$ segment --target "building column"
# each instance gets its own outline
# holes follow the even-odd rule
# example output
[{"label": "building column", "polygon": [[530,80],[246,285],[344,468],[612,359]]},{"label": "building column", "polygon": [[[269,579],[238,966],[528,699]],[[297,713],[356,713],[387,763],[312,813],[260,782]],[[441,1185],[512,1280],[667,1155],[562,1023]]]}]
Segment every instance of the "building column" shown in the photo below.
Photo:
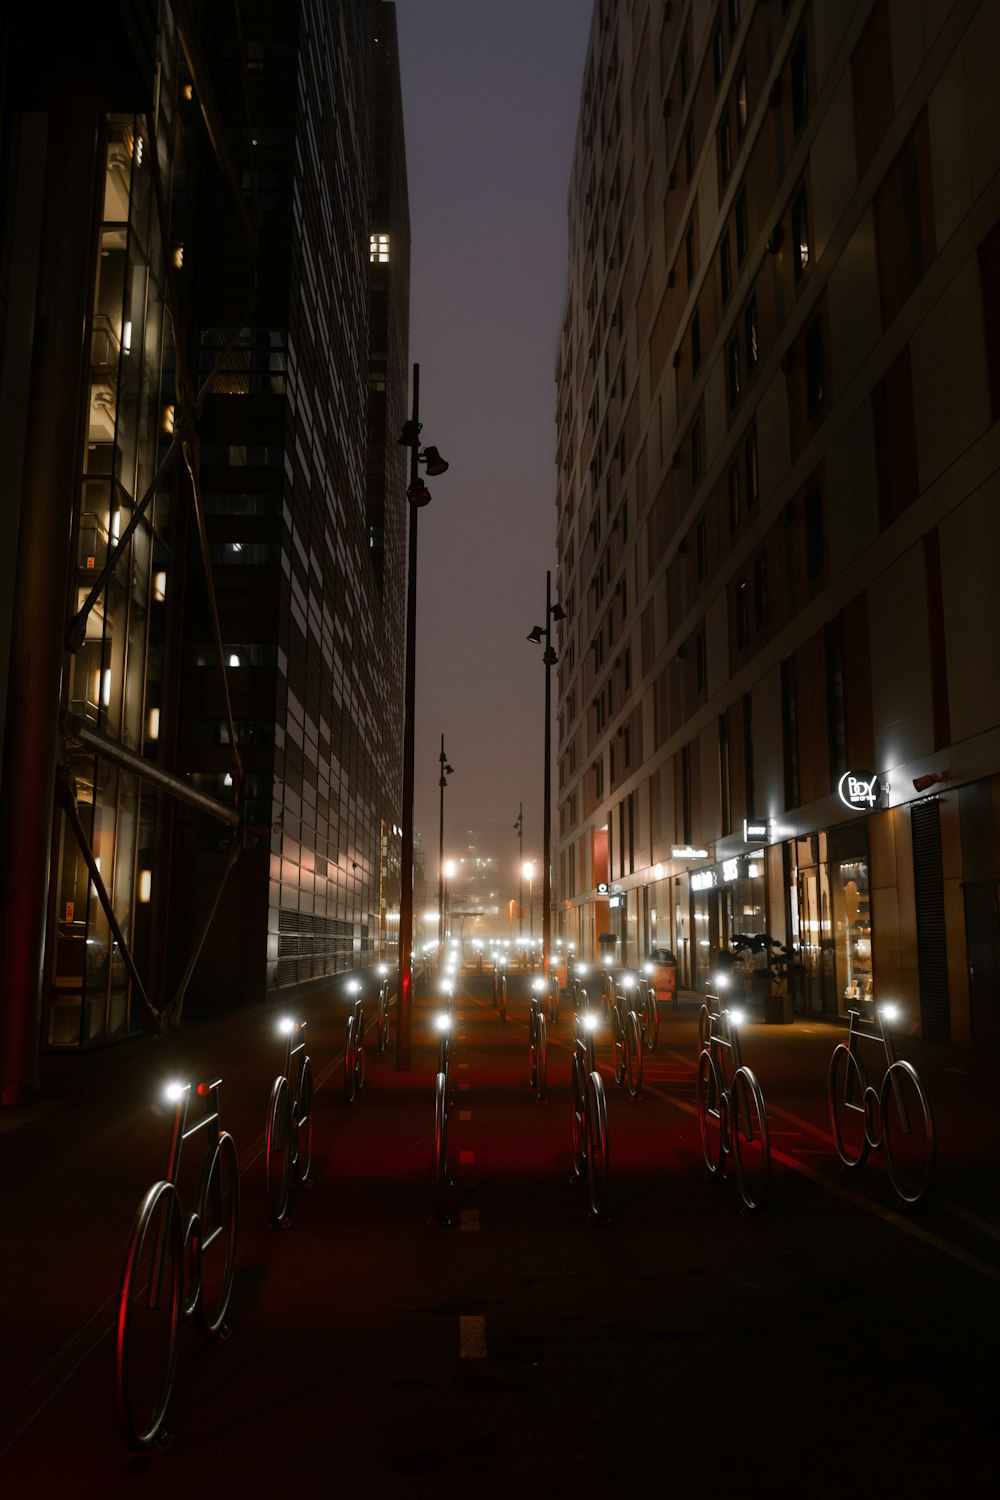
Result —
[{"label": "building column", "polygon": [[34,337],[27,420],[3,768],[0,784],[0,827],[4,829],[5,856],[0,865],[0,921],[3,925],[5,1003],[0,1011],[0,1104],[10,1106],[26,1103],[37,1093],[47,893],[59,733],[59,717],[72,527],[81,470],[81,386],[91,294],[94,206],[97,179],[100,112],[90,64],[65,56],[54,61],[46,159]]}]

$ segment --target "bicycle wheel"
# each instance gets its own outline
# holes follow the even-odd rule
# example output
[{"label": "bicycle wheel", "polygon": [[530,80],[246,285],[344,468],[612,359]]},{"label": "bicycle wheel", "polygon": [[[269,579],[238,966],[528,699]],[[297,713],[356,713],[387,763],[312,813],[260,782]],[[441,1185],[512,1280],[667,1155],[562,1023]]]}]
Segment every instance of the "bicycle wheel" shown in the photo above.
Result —
[{"label": "bicycle wheel", "polygon": [[658,1039],[659,1023],[658,1007],[654,988],[649,987],[647,991],[645,1013],[646,1022],[645,1035],[645,1040],[650,1052],[655,1051]]},{"label": "bicycle wheel", "polygon": [[366,1063],[365,1030],[363,1012],[358,1013],[355,1039],[356,1047],[356,1086],[358,1090],[363,1088],[365,1080]]},{"label": "bicycle wheel", "polygon": [[346,1102],[351,1105],[354,1101],[357,1089],[357,1073],[355,1027],[355,1018],[353,1014],[348,1017],[345,1036],[344,1061],[344,1075],[343,1082]]},{"label": "bicycle wheel", "polygon": [[700,1055],[697,1076],[697,1094],[700,1134],[705,1167],[713,1174],[721,1169],[725,1143],[724,1098],[716,1065],[709,1050],[705,1048]]},{"label": "bicycle wheel", "polygon": [[623,1085],[625,1074],[625,1047],[624,1028],[620,1011],[615,1006],[612,1011],[613,1063],[614,1082],[619,1086]]},{"label": "bicycle wheel", "polygon": [[529,1014],[528,1029],[528,1043],[529,1055],[528,1080],[529,1086],[533,1091],[536,1087],[538,1067],[538,1047],[537,1043],[539,1014],[536,1008],[532,1008]]},{"label": "bicycle wheel", "polygon": [[538,1012],[535,1048],[535,1067],[534,1088],[536,1099],[540,1101],[544,1099],[546,1091],[547,1053],[547,1025],[544,1013]]},{"label": "bicycle wheel", "polygon": [[390,1037],[389,1031],[390,1023],[388,994],[383,990],[380,994],[378,1010],[378,1051],[379,1055],[383,1054],[388,1048]]},{"label": "bicycle wheel", "polygon": [[498,994],[498,1005],[500,1016],[500,1020],[502,1025],[506,1024],[506,1014],[507,992],[506,976],[502,976]]},{"label": "bicycle wheel", "polygon": [[561,997],[558,983],[556,983],[550,992],[549,1022],[554,1025],[558,1023],[559,1010]]},{"label": "bicycle wheel", "polygon": [[769,1187],[771,1158],[770,1153],[769,1132],[763,1095],[758,1081],[750,1068],[742,1067],[735,1074],[730,1095],[732,1150],[738,1184],[746,1209],[751,1212],[759,1210],[765,1201]]},{"label": "bicycle wheel", "polygon": [[586,1077],[580,1052],[574,1052],[571,1068],[572,1106],[571,1133],[573,1174],[578,1179],[584,1176],[586,1164],[586,1133],[585,1118],[586,1098],[585,1087]]},{"label": "bicycle wheel", "polygon": [[434,1169],[434,1218],[439,1224],[448,1222],[444,1213],[444,1197],[447,1184],[447,1083],[444,1073],[438,1073],[436,1077],[435,1100],[435,1146]]},{"label": "bicycle wheel", "polygon": [[222,1132],[216,1147],[203,1166],[199,1187],[196,1212],[200,1223],[200,1294],[193,1308],[196,1325],[204,1338],[226,1337],[229,1331],[225,1324],[236,1268],[236,1252],[239,1224],[239,1169],[234,1139],[226,1132]]},{"label": "bicycle wheel", "polygon": [[828,1105],[831,1127],[838,1155],[846,1168],[854,1169],[864,1165],[871,1143],[867,1127],[867,1081],[862,1064],[846,1044],[840,1043],[833,1050],[828,1076]]},{"label": "bicycle wheel", "polygon": [[930,1186],[936,1162],[935,1130],[929,1102],[919,1076],[909,1062],[897,1059],[886,1072],[881,1089],[882,1140],[885,1148],[887,1169],[893,1185],[901,1201],[909,1206],[921,1201]]},{"label": "bicycle wheel", "polygon": [[287,1215],[294,1144],[294,1135],[288,1078],[281,1074],[274,1082],[269,1107],[265,1140],[265,1185],[268,1220],[272,1228],[279,1228]]},{"label": "bicycle wheel", "polygon": [[313,1078],[310,1058],[306,1056],[302,1064],[298,1096],[293,1108],[293,1166],[297,1182],[301,1187],[309,1178],[312,1156],[313,1108],[314,1094]]},{"label": "bicycle wheel", "polygon": [[[115,1356],[115,1399],[117,1422],[128,1451],[139,1454],[161,1440],[177,1362],[182,1311],[183,1251],[180,1202],[175,1186],[169,1181],[160,1181],[148,1191],[139,1208],[130,1233],[119,1294]],[[162,1243],[156,1286],[153,1280],[157,1247]]]},{"label": "bicycle wheel", "polygon": [[642,1089],[643,1049],[642,1037],[638,1017],[635,1011],[629,1011],[625,1020],[625,1067],[628,1090],[631,1097],[636,1098]]},{"label": "bicycle wheel", "polygon": [[711,1016],[708,1005],[704,1004],[700,1007],[698,1022],[698,1046],[699,1054],[708,1047],[711,1029]]},{"label": "bicycle wheel", "polygon": [[606,1217],[608,1195],[609,1159],[606,1101],[603,1081],[600,1074],[595,1071],[588,1075],[586,1101],[587,1167],[591,1215],[596,1221]]}]

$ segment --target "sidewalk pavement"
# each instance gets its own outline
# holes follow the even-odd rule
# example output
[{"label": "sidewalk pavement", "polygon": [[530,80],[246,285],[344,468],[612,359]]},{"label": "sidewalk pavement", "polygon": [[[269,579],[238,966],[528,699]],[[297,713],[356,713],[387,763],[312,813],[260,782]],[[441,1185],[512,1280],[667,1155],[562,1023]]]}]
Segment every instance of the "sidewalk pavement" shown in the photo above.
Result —
[{"label": "sidewalk pavement", "polygon": [[[222,1075],[221,1118],[235,1138],[240,1161],[248,1241],[261,1279],[284,1235],[268,1237],[262,1226],[262,1151],[269,1094],[283,1054],[275,1023],[287,1007],[270,1001],[156,1040],[133,1041],[47,1083],[36,1105],[0,1116],[0,1226],[5,1274],[0,1281],[0,1327],[7,1354],[0,1364],[0,1476],[8,1453],[22,1463],[34,1444],[61,1443],[50,1418],[89,1371],[83,1411],[111,1430],[111,1342],[118,1280],[130,1226],[142,1195],[165,1169],[171,1110],[162,1102],[163,1085],[172,1078],[194,1081]],[[1000,1061],[903,1038],[898,1049],[919,1068],[935,1110],[940,1164],[936,1195],[977,1221],[976,1233],[1000,1242],[1000,1197],[995,1162],[1000,1133]],[[428,1173],[432,1134],[430,1108],[435,1049],[428,1021],[433,982],[418,986],[412,1071],[394,1069],[396,1013],[391,1051],[375,1063],[369,1036],[369,1071],[376,1069],[378,1111],[366,1100],[370,1123],[399,1156],[390,1182],[371,1177],[370,1223],[364,1275],[385,1275],[394,1235],[386,1192],[422,1225],[430,1208]],[[813,1017],[785,1026],[747,1025],[743,1053],[765,1083],[769,1112],[827,1136],[825,1082],[830,1053],[841,1029]],[[297,1002],[293,1012],[308,1023],[308,1044],[328,1126],[345,1130],[346,1108],[339,1093],[349,996],[344,979]],[[693,1027],[702,996],[683,990],[675,1014],[662,1013],[659,1066],[683,1073],[688,1088],[694,1065]],[[338,1164],[364,1195],[367,1149]],[[350,1272],[330,1245],[330,1275],[343,1275],[344,1320],[350,1326]],[[517,1136],[508,1113],[497,1117],[497,1152]],[[374,981],[367,979],[367,1021],[374,1020]],[[526,1006],[527,976],[522,976],[516,1002],[520,1016]],[[931,1221],[937,1233],[946,1208]]]}]

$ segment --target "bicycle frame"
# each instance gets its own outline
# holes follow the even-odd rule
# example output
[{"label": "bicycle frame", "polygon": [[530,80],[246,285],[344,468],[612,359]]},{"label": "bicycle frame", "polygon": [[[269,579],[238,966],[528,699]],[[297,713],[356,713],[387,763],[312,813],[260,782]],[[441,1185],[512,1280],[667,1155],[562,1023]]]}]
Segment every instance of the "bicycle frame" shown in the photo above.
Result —
[{"label": "bicycle frame", "polygon": [[[878,1033],[860,1030],[863,1019],[859,1010],[849,1010],[849,1032],[847,1046],[852,1055],[858,1059],[858,1043],[863,1039],[877,1043],[881,1041],[884,1051],[886,1071],[890,1072],[897,1061],[890,1033],[886,1030],[880,1009],[875,1006],[874,1019],[878,1027]],[[910,1126],[906,1103],[895,1072],[891,1072],[891,1084],[904,1131],[909,1132]],[[880,1139],[871,1141],[877,1147],[881,1142],[881,1127],[879,1133]]]},{"label": "bicycle frame", "polygon": [[[218,1091],[222,1078],[216,1078],[212,1083],[199,1085],[198,1094],[209,1099],[209,1112],[190,1128],[186,1128],[187,1115],[191,1089],[190,1083],[177,1086],[175,1111],[168,1153],[166,1179],[176,1188],[178,1181],[181,1157],[184,1143],[205,1129],[215,1127],[205,1154],[218,1145],[220,1136]],[[164,1216],[158,1232],[154,1262],[150,1280],[147,1306],[150,1311],[157,1311],[162,1286],[163,1268],[168,1221]],[[222,1231],[217,1227],[212,1240]],[[199,1244],[199,1254],[207,1247]]]}]

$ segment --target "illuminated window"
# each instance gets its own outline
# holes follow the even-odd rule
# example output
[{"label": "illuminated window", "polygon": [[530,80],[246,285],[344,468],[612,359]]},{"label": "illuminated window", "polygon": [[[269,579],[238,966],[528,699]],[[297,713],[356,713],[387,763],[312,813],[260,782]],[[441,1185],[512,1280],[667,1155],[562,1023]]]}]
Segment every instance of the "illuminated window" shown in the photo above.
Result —
[{"label": "illuminated window", "polygon": [[370,262],[384,264],[389,262],[389,236],[385,234],[370,234]]}]

